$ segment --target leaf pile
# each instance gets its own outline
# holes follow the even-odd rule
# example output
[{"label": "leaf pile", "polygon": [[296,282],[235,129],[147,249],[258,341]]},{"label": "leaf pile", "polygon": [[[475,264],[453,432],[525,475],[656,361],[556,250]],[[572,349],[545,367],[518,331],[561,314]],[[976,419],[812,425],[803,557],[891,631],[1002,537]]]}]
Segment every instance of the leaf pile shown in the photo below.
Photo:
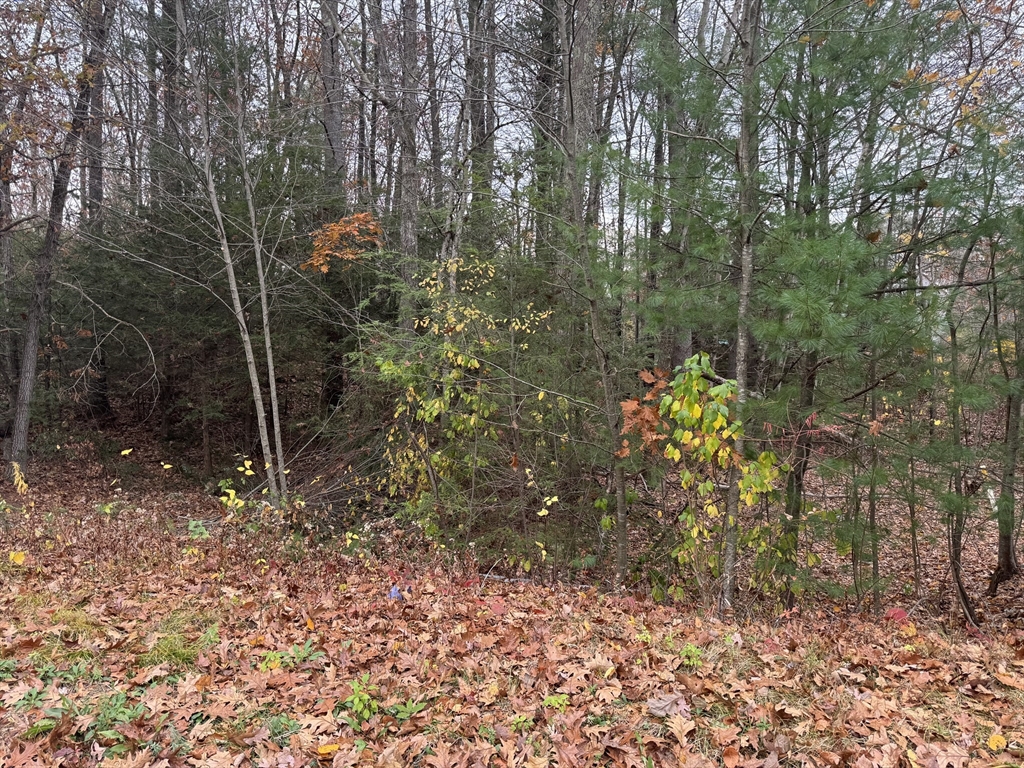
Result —
[{"label": "leaf pile", "polygon": [[[292,538],[258,522],[188,524],[199,501],[182,499],[160,507],[81,510],[56,516],[29,509],[4,529],[0,610],[7,619],[0,630],[0,744],[9,745],[5,766],[516,766],[840,766],[918,766],[1019,765],[1024,755],[1024,638],[953,638],[916,627],[902,610],[879,622],[817,615],[771,624],[727,625],[672,607],[586,590],[493,580],[435,563],[402,570],[339,543],[322,546]],[[20,563],[6,557],[7,551],[25,553]]]}]

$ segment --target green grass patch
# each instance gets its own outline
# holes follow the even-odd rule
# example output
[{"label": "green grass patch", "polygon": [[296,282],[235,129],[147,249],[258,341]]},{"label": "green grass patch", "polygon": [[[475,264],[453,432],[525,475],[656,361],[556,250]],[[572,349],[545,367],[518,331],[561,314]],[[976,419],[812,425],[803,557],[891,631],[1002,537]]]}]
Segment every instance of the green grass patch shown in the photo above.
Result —
[{"label": "green grass patch", "polygon": [[149,650],[139,656],[139,664],[146,667],[166,664],[176,669],[190,668],[194,666],[201,651],[219,642],[218,626],[213,615],[208,613],[197,613],[188,609],[178,609],[173,611],[158,624],[153,636],[154,640]]},{"label": "green grass patch", "polygon": [[61,626],[61,634],[62,638],[69,641],[78,642],[96,637],[104,636],[103,625],[99,621],[82,610],[77,608],[62,608],[54,611],[51,617],[51,623]]},{"label": "green grass patch", "polygon": [[65,641],[58,637],[51,636],[46,638],[42,646],[31,652],[28,657],[29,662],[35,667],[50,665],[62,666],[66,664],[72,664],[91,661],[97,658],[96,652],[92,649],[73,645],[69,646]]}]

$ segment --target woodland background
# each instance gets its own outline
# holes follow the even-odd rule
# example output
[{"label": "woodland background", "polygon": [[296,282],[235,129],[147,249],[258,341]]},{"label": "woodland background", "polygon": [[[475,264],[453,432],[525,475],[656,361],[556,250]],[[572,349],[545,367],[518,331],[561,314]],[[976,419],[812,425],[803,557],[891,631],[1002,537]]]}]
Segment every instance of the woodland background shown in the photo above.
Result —
[{"label": "woodland background", "polygon": [[438,547],[471,553],[483,570],[584,582],[603,577],[647,589],[658,599],[689,596],[730,609],[740,588],[748,604],[793,605],[808,591],[881,604],[884,594],[925,595],[928,560],[970,622],[978,620],[960,576],[965,542],[982,537],[991,593],[1017,572],[1020,427],[1024,362],[1015,352],[1024,332],[1021,10],[1013,3],[914,0],[678,2],[391,0],[32,0],[0,9],[0,381],[12,478],[30,483],[65,448],[85,438],[122,489],[146,469],[109,432],[112,423],[144,422],[167,446],[161,464],[182,483],[207,483],[233,513],[265,499],[302,531],[353,536],[370,520],[398,514]]}]

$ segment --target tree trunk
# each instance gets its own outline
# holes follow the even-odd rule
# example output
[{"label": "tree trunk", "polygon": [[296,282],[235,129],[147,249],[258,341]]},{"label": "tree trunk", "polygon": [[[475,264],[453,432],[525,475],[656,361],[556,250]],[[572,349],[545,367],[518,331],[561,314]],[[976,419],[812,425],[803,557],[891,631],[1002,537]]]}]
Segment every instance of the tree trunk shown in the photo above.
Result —
[{"label": "tree trunk", "polygon": [[[263,234],[259,226],[255,193],[256,187],[250,171],[247,154],[249,144],[245,116],[245,106],[239,103],[236,114],[238,155],[242,176],[250,234],[257,273],[267,373],[267,382],[273,426],[275,455],[266,454],[266,460],[270,465],[267,473],[272,476],[276,472],[279,486],[278,491],[282,501],[287,495],[287,480],[285,459],[281,428],[281,418],[278,399],[271,330],[270,307],[263,247]],[[236,58],[235,65],[236,90],[241,94],[240,65]]]},{"label": "tree trunk", "polygon": [[[431,206],[438,210],[444,203],[443,159],[441,130],[441,117],[442,97],[438,85],[438,75],[435,49],[436,45],[434,13],[431,0],[423,0],[425,39],[425,62],[427,82],[427,98],[429,118],[429,137]],[[457,143],[453,148],[453,153],[458,151]],[[473,0],[468,5],[473,7]]]},{"label": "tree trunk", "polygon": [[809,465],[812,447],[811,428],[811,409],[813,408],[818,360],[816,352],[805,354],[798,406],[798,418],[794,460],[787,478],[785,502],[784,537],[783,546],[785,565],[793,571],[788,573],[785,597],[787,608],[792,608],[795,603],[795,593],[792,586],[796,575],[800,525],[804,493],[804,480]]},{"label": "tree trunk", "polygon": [[996,505],[998,532],[997,566],[990,578],[988,595],[995,597],[1000,584],[1020,573],[1014,546],[1015,492],[1016,468],[1020,444],[1021,396],[1016,390],[1007,397],[1006,412],[1006,427],[1004,445],[1004,458],[999,493]]},{"label": "tree trunk", "polygon": [[[220,204],[218,189],[214,173],[214,150],[211,132],[212,119],[209,110],[209,99],[202,80],[203,70],[189,49],[187,56],[194,81],[195,106],[198,113],[200,159],[204,186],[214,219],[214,224],[227,280],[233,313],[243,345],[265,466],[267,483],[271,504],[275,506],[280,502],[280,490],[275,470],[260,379],[245,312],[239,290],[234,267],[234,258],[225,220]],[[240,146],[240,151],[244,152],[246,148]]]},{"label": "tree trunk", "polygon": [[321,0],[321,25],[320,68],[324,94],[322,117],[326,143],[325,156],[329,173],[328,186],[335,195],[341,191],[345,165],[344,140],[344,94],[340,69],[340,48],[338,38],[342,33],[333,22],[337,15],[337,0]]},{"label": "tree trunk", "polygon": [[[947,525],[948,549],[952,581],[956,597],[967,622],[976,628],[980,625],[970,597],[963,583],[962,568],[963,537],[966,526],[969,501],[965,492],[963,462],[959,457],[955,463],[953,471],[953,487],[956,506],[948,516]],[[959,351],[957,336],[957,328],[950,313],[948,320],[948,328],[950,340],[950,378],[955,382],[959,381],[958,359]],[[961,447],[962,434],[961,411],[958,400],[949,403],[948,409],[952,441],[958,451]]]},{"label": "tree trunk", "polygon": [[399,180],[399,217],[400,273],[406,286],[402,296],[401,321],[411,329],[415,310],[411,295],[416,273],[418,253],[419,175],[417,159],[416,127],[418,115],[417,90],[418,54],[418,0],[402,0],[401,91],[399,98],[399,141],[400,145]]},{"label": "tree trunk", "polygon": [[105,117],[104,104],[105,87],[106,29],[101,30],[102,19],[100,6],[101,0],[88,0],[85,5],[88,13],[101,16],[86,25],[85,36],[89,47],[97,52],[97,58],[94,64],[90,94],[89,116],[83,131],[83,158],[86,166],[83,176],[86,180],[86,194],[84,205],[89,232],[94,235],[102,234],[101,212],[104,200],[104,170],[103,133]]},{"label": "tree trunk", "polygon": [[[737,388],[736,419],[742,422],[748,394],[749,307],[753,283],[753,271],[755,256],[754,229],[758,211],[758,133],[759,99],[757,79],[759,37],[761,9],[760,0],[742,0],[741,15],[737,30],[742,56],[740,91],[739,133],[736,158],[739,183],[737,246],[738,267],[736,271],[738,292],[735,368]],[[740,471],[734,466],[730,472],[730,482],[726,506],[726,538],[723,562],[720,610],[724,613],[731,609],[734,598],[738,549]],[[742,455],[744,451],[744,440],[741,435],[735,442],[735,450]]]},{"label": "tree trunk", "polygon": [[56,162],[44,240],[35,260],[33,289],[28,310],[8,459],[24,467],[27,461],[31,403],[34,391],[42,325],[48,311],[53,267],[59,249],[65,209],[71,176],[75,166],[79,142],[85,130],[93,98],[92,93],[96,73],[103,64],[106,41],[115,6],[111,4],[105,7],[91,4],[86,9],[85,25],[89,26],[91,43],[84,54],[82,70],[77,80],[78,90],[72,110],[70,126]]}]

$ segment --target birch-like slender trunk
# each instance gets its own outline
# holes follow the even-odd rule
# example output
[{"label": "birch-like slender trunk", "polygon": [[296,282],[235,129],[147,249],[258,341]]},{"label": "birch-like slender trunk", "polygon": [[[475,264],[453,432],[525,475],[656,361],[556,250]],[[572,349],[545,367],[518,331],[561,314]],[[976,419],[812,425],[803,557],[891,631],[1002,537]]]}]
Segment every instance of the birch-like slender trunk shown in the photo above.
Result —
[{"label": "birch-like slender trunk", "polygon": [[[235,117],[237,136],[238,157],[241,169],[250,233],[258,280],[262,327],[266,359],[268,395],[270,400],[275,455],[266,454],[266,462],[271,465],[268,469],[268,476],[276,472],[281,501],[287,496],[287,482],[285,456],[281,430],[281,423],[272,340],[270,307],[265,264],[269,266],[269,260],[265,262],[263,245],[264,239],[259,225],[255,191],[256,186],[250,171],[247,153],[248,143],[244,103],[240,98]],[[235,58],[235,75],[236,91],[240,96],[243,91],[241,79],[241,63]]]},{"label": "birch-like slender trunk", "polygon": [[234,257],[219,199],[219,193],[213,169],[214,157],[209,100],[210,96],[202,87],[201,73],[193,48],[188,48],[187,56],[194,83],[193,91],[197,113],[199,132],[199,144],[198,148],[204,185],[213,216],[219,247],[224,265],[232,307],[245,355],[256,414],[260,441],[265,463],[266,475],[271,504],[276,506],[280,500],[280,489],[275,471],[260,378],[249,329],[236,278]]},{"label": "birch-like slender trunk", "polygon": [[[749,314],[755,256],[754,227],[758,212],[758,122],[759,100],[757,79],[758,49],[761,9],[760,0],[742,0],[737,33],[742,54],[740,85],[740,121],[737,152],[737,172],[739,180],[737,246],[738,298],[735,367],[734,375],[737,382],[736,418],[742,421],[748,396]],[[723,613],[732,609],[735,592],[738,549],[740,471],[734,466],[731,471],[726,503],[725,538],[720,609]],[[740,435],[735,442],[735,450],[742,455],[745,441]]]}]

